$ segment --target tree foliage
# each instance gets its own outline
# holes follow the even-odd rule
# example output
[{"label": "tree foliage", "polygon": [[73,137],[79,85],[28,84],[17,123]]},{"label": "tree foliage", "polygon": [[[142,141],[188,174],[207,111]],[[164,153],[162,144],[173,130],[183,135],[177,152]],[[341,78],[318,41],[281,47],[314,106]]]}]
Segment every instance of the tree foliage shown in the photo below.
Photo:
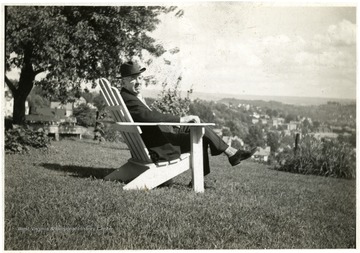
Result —
[{"label": "tree foliage", "polygon": [[258,125],[253,125],[249,127],[249,132],[245,139],[245,143],[249,144],[251,147],[255,147],[255,146],[259,147],[263,147],[265,146],[265,142],[263,132],[260,126]]},{"label": "tree foliage", "polygon": [[48,107],[50,106],[50,102],[46,97],[41,87],[39,86],[37,86],[33,88],[28,97],[27,100],[29,103],[30,110],[32,110],[35,108],[41,108]]},{"label": "tree foliage", "polygon": [[187,95],[185,98],[181,97],[180,84],[181,80],[183,79],[179,76],[175,85],[169,88],[169,84],[165,82],[162,85],[162,90],[158,98],[152,105],[152,107],[160,112],[165,113],[181,116],[185,116],[189,112],[191,100],[190,99],[190,95],[192,92],[192,90],[187,91]]},{"label": "tree foliage", "polygon": [[[81,88],[80,84],[84,82],[92,82],[101,76],[107,78],[112,82],[118,74],[118,68],[123,60],[129,59],[135,55],[140,55],[143,49],[158,57],[166,50],[147,34],[156,28],[160,21],[158,17],[161,13],[173,12],[177,7],[140,6],[6,6],[5,11],[5,49],[6,59],[5,63],[7,72],[13,68],[21,69],[18,86],[5,77],[6,81],[14,96],[14,123],[20,123],[24,121],[26,98],[32,89],[37,75],[44,72],[47,76],[37,83],[43,87],[49,98],[55,98],[63,102],[68,102],[80,96]],[[181,16],[182,12],[177,11],[176,15]]]},{"label": "tree foliage", "polygon": [[271,150],[273,153],[277,151],[280,146],[280,134],[279,136],[278,132],[268,132],[267,135],[267,145],[270,146]]},{"label": "tree foliage", "polygon": [[78,125],[86,127],[93,126],[95,126],[96,118],[96,112],[90,108],[87,104],[81,104],[76,108],[74,108],[73,113],[73,114],[76,118],[77,122]]},{"label": "tree foliage", "polygon": [[99,112],[103,113],[103,112],[107,105],[106,104],[103,97],[99,92],[98,94],[94,95],[93,101],[92,101],[95,107],[97,108]]},{"label": "tree foliage", "polygon": [[214,122],[215,118],[212,108],[208,105],[202,102],[201,100],[197,99],[190,104],[189,110],[189,114],[198,116],[205,122]]}]

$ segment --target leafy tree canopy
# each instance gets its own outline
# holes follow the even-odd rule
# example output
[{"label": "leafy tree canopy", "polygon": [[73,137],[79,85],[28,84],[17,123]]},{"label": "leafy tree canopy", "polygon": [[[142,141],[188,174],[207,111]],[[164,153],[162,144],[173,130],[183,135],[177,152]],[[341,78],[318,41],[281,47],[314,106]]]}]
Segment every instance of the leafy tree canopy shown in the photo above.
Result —
[{"label": "leafy tree canopy", "polygon": [[[82,82],[92,82],[101,76],[107,78],[112,82],[116,82],[115,78],[119,73],[119,67],[123,60],[129,59],[136,55],[141,55],[141,51],[145,49],[153,55],[158,56],[165,52],[164,48],[148,35],[160,23],[159,14],[175,11],[176,7],[145,6],[6,6],[5,11],[5,33],[6,71],[16,68],[21,69],[19,82],[16,86],[6,77],[6,82],[14,96],[14,122],[19,124],[23,120],[25,100],[35,83],[35,76],[42,72],[46,72],[46,77],[37,83],[43,87],[49,98],[56,98],[63,102],[67,102],[80,95]],[[175,14],[180,17],[183,12],[179,11]]]}]

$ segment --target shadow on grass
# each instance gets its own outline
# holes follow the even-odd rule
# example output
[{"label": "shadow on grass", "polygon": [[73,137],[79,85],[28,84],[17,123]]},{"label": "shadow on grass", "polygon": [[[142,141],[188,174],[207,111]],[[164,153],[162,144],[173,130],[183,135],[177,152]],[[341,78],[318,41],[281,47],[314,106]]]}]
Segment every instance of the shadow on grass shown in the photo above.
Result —
[{"label": "shadow on grass", "polygon": [[[39,165],[47,169],[54,171],[60,172],[64,172],[69,174],[69,176],[81,178],[89,178],[102,179],[117,169],[101,168],[97,168],[81,166],[67,165],[63,165],[51,163],[41,163]],[[165,183],[157,187],[160,188],[185,188],[192,189],[192,185],[190,180],[190,183],[186,184],[175,182],[172,181],[169,185]],[[204,185],[205,190],[206,189],[215,189],[215,187],[206,183]],[[128,183],[128,181],[126,182],[122,182],[124,183]]]},{"label": "shadow on grass", "polygon": [[55,171],[64,172],[70,173],[71,176],[76,177],[84,178],[93,177],[98,179],[102,179],[106,176],[114,171],[116,169],[100,168],[95,168],[82,166],[64,165],[48,163],[43,163],[39,165],[42,166],[47,169]]}]

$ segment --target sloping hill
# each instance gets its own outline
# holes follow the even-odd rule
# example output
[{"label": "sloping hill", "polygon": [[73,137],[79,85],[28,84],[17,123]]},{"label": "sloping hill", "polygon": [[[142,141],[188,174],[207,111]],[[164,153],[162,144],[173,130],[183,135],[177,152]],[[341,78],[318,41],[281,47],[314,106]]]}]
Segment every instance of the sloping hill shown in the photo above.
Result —
[{"label": "sloping hill", "polygon": [[122,191],[120,182],[105,182],[101,178],[131,157],[124,144],[95,143],[89,140],[64,140],[52,143],[52,147],[46,152],[31,150],[29,155],[5,155],[5,250],[79,250],[142,249],[225,249],[332,248],[355,248],[355,203],[356,181],[309,176],[278,172],[250,161],[233,168],[229,165],[225,156],[211,158],[212,172],[206,180],[213,187],[205,190],[205,194],[195,194],[187,185],[190,179],[190,174],[186,173],[176,178],[174,185],[168,188],[160,188],[150,191]]}]

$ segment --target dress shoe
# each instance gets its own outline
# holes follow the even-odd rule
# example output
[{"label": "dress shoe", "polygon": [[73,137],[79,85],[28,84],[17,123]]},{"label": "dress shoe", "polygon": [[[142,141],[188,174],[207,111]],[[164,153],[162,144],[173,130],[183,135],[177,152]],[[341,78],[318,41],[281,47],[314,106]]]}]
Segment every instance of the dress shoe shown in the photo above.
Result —
[{"label": "dress shoe", "polygon": [[239,149],[234,155],[229,157],[229,162],[232,166],[236,166],[236,165],[240,164],[240,162],[251,157],[257,150],[257,148],[255,147],[249,151],[241,150]]}]

